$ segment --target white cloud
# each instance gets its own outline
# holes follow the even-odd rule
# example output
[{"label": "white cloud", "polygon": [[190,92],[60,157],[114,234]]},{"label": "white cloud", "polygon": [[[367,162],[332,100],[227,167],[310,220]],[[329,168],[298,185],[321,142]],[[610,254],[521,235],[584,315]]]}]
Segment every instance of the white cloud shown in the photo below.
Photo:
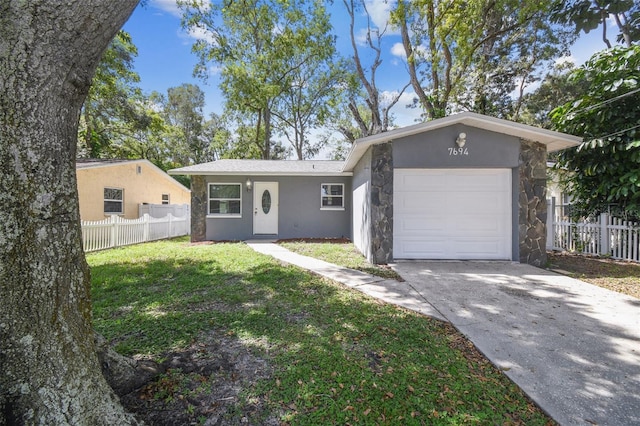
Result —
[{"label": "white cloud", "polygon": [[[399,127],[403,127],[415,124],[422,121],[421,115],[422,113],[422,108],[412,108],[407,105],[413,105],[413,100],[417,97],[414,91],[405,91],[400,97],[399,101],[394,106],[391,110],[394,116],[394,124]],[[397,92],[386,92],[382,95],[384,100],[384,98],[391,95],[397,95]]]},{"label": "white cloud", "polygon": [[215,76],[220,75],[222,71],[222,67],[215,65],[213,65],[208,68],[208,72],[209,76]]},{"label": "white cloud", "polygon": [[554,66],[559,66],[567,64],[573,64],[575,67],[576,61],[572,54],[567,56],[564,56],[556,59],[554,63],[556,65]]},{"label": "white cloud", "polygon": [[197,40],[202,40],[207,42],[211,44],[216,44],[214,33],[209,30],[205,28],[199,27],[189,27],[186,32],[180,30],[179,35],[182,37],[186,37]]},{"label": "white cloud", "polygon": [[359,45],[367,45],[367,28],[361,28],[355,35],[356,43]]},{"label": "white cloud", "polygon": [[390,12],[395,3],[391,1],[387,0],[366,0],[365,4],[370,16],[373,23],[377,28],[384,29],[389,21]]},{"label": "white cloud", "polygon": [[176,0],[150,0],[149,4],[154,7],[178,17],[181,17],[182,15],[181,11],[176,2]]},{"label": "white cloud", "polygon": [[[182,11],[178,5],[176,0],[150,0],[149,5],[161,10],[167,12],[176,17],[181,18],[182,16]],[[196,3],[203,9],[207,9],[211,6],[211,2],[207,0],[200,0]]]},{"label": "white cloud", "polygon": [[398,42],[393,45],[391,49],[391,54],[396,57],[400,57],[401,58],[406,59],[406,53],[403,44]]}]

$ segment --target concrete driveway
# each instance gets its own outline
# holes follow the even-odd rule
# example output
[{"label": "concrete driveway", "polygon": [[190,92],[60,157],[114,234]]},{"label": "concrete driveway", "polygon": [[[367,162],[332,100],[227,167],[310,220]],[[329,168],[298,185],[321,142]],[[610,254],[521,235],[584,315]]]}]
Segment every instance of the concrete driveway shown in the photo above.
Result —
[{"label": "concrete driveway", "polygon": [[464,261],[441,262],[417,261],[398,262],[394,267],[406,281],[407,291],[419,295],[423,302],[467,336],[496,366],[501,369],[551,416],[563,425],[640,425],[640,300],[527,265],[510,262],[486,262]]}]

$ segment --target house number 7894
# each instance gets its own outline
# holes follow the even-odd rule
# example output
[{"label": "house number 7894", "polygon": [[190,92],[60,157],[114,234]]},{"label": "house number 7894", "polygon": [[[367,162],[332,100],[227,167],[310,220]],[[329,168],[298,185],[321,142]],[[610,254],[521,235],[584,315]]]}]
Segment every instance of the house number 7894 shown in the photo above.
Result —
[{"label": "house number 7894", "polygon": [[466,155],[470,155],[468,153],[468,149],[463,147],[455,148],[450,147],[448,150],[450,156]]}]

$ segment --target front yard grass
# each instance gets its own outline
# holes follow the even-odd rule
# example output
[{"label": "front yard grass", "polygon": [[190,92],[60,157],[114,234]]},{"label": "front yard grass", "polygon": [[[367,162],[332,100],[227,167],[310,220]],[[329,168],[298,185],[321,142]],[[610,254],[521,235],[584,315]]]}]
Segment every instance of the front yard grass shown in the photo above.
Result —
[{"label": "front yard grass", "polygon": [[[171,417],[169,410],[154,416],[151,410],[164,410],[166,406],[178,407],[189,422],[218,424],[365,425],[460,425],[464,424],[541,425],[553,424],[515,385],[475,350],[473,346],[449,325],[376,300],[295,267],[283,265],[269,257],[254,252],[243,243],[190,245],[184,238],[120,248],[86,255],[92,271],[92,292],[95,328],[126,355],[162,362],[188,352],[199,363],[213,358],[227,346],[240,346],[265,363],[261,370],[238,355],[208,370],[172,369],[134,394],[135,401],[127,406],[150,424],[164,424],[156,419]],[[229,393],[213,400],[208,396],[222,385],[225,378]],[[250,380],[240,380],[242,365],[251,365]],[[219,349],[213,349],[211,336],[216,336]]]},{"label": "front yard grass", "polygon": [[303,241],[280,241],[279,244],[289,250],[299,254],[323,260],[327,262],[353,269],[384,278],[397,279],[402,279],[394,270],[384,265],[373,265],[366,260],[350,241],[325,241],[321,242],[313,241],[309,242]]}]

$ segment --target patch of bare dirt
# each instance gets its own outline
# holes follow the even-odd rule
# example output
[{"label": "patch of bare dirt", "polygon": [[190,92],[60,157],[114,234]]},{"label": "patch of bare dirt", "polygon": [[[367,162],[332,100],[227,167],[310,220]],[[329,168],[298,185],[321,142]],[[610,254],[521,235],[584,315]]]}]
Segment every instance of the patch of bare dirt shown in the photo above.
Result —
[{"label": "patch of bare dirt", "polygon": [[582,256],[568,253],[550,252],[548,255],[548,269],[561,273],[607,289],[628,295],[640,299],[640,264],[632,262],[628,262],[605,258],[597,257]]},{"label": "patch of bare dirt", "polygon": [[250,390],[258,380],[269,377],[271,373],[267,360],[256,357],[240,339],[230,336],[216,334],[212,332],[183,351],[165,354],[155,369],[160,373],[151,378],[146,377],[147,382],[135,390],[123,395],[119,395],[125,408],[148,425],[163,426],[204,425],[280,425],[279,419],[269,415],[270,412],[261,398],[243,398],[240,393]]}]

